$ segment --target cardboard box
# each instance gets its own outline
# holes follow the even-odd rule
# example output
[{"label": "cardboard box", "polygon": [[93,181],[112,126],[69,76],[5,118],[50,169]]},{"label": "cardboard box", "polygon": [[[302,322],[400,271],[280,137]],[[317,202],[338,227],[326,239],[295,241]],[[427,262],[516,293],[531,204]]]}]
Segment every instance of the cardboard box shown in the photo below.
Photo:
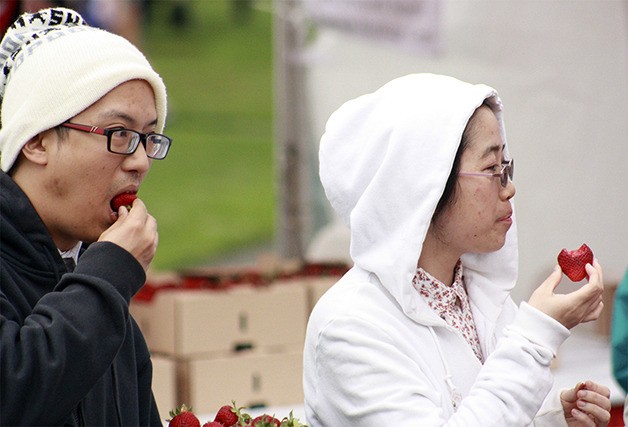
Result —
[{"label": "cardboard box", "polygon": [[287,283],[256,287],[241,285],[219,290],[198,289],[188,290],[165,290],[156,293],[150,302],[133,301],[130,308],[131,313],[138,323],[145,337],[151,352],[174,356],[178,358],[187,358],[219,352],[230,352],[242,349],[303,344],[308,314],[307,287],[300,285]]},{"label": "cardboard box", "polygon": [[179,401],[192,406],[197,413],[214,413],[222,406],[235,401],[237,406],[248,407],[293,405],[302,405],[303,399],[302,376],[302,348],[295,349],[273,353],[256,350],[238,352],[225,357],[202,359],[186,359],[178,362],[178,379]]},{"label": "cardboard box", "polygon": [[178,405],[177,397],[176,365],[175,361],[169,358],[158,356],[152,356],[153,372],[152,390],[158,407],[161,420],[169,419],[169,411],[173,409]]}]

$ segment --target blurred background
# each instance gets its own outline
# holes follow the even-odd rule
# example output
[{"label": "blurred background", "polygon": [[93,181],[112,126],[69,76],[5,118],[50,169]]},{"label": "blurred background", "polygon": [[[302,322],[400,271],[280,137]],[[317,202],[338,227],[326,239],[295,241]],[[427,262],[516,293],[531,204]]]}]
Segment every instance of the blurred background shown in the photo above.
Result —
[{"label": "blurred background", "polygon": [[100,26],[127,37],[143,51],[165,82],[168,90],[169,113],[165,132],[175,141],[166,161],[155,162],[139,194],[159,222],[160,246],[152,266],[158,272],[205,264],[222,255],[230,258],[242,249],[272,245],[275,223],[276,190],[274,177],[272,43],[272,19],[270,4],[249,0],[93,0],[45,1],[39,0],[1,1],[2,17],[22,9],[35,10],[54,4],[77,9],[90,24]]},{"label": "blurred background", "polygon": [[626,52],[628,6],[625,0],[471,0],[56,0],[3,1],[1,10],[2,22],[19,9],[34,10],[54,3],[79,9],[89,22],[126,36],[145,52],[165,81],[170,95],[167,131],[175,140],[167,161],[156,162],[140,193],[160,225],[160,246],[152,268],[158,272],[222,263],[255,260],[261,255],[304,260],[348,260],[348,232],[329,209],[317,178],[317,145],[329,115],[346,100],[374,90],[391,79],[414,71],[448,74],[473,83],[484,83],[497,88],[503,100],[511,154],[517,158],[516,199],[520,246],[520,285],[515,296],[523,300],[547,274],[561,248],[574,249],[586,242],[603,263],[608,280],[617,281],[628,264],[628,191],[624,175],[628,167]]}]

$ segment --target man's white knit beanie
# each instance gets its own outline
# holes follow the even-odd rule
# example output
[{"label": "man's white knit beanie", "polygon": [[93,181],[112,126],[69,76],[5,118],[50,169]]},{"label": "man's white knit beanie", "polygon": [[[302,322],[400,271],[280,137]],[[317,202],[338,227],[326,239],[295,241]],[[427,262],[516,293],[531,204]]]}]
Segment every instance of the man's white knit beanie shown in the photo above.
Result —
[{"label": "man's white knit beanie", "polygon": [[103,30],[88,26],[79,14],[72,10],[63,8],[52,8],[33,13],[26,13],[19,17],[6,33],[0,45],[0,168],[6,172],[11,168],[23,146],[33,137],[41,132],[55,127],[73,117],[93,104],[117,86],[129,80],[139,79],[147,81],[152,87],[155,97],[157,116],[156,132],[163,132],[167,110],[166,88],[162,80],[139,50],[126,39]]}]

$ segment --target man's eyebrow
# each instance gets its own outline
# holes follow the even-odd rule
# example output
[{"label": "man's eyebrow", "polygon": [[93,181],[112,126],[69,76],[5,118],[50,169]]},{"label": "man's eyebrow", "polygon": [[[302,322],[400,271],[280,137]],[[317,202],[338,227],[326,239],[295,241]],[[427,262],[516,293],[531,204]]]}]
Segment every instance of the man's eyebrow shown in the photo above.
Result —
[{"label": "man's eyebrow", "polygon": [[[137,124],[137,121],[132,117],[126,113],[116,110],[109,110],[104,113],[101,117],[108,119],[120,119],[132,124],[133,125]],[[146,125],[148,126],[156,126],[158,119],[156,118]]]},{"label": "man's eyebrow", "polygon": [[103,112],[102,117],[108,119],[121,119],[128,122],[134,122],[134,119],[129,115],[123,112],[116,110],[108,110],[108,111]]}]

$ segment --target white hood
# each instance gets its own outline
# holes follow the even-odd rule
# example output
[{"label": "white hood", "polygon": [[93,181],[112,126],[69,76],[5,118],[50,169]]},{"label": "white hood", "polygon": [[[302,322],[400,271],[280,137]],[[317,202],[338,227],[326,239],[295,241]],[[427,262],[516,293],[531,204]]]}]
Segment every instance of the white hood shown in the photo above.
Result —
[{"label": "white hood", "polygon": [[[411,285],[426,234],[433,214],[444,189],[465,127],[473,113],[487,98],[498,119],[504,143],[506,139],[502,116],[502,104],[495,90],[485,85],[472,85],[450,77],[428,74],[412,74],[393,80],[376,91],[345,103],[329,119],[320,146],[320,177],[328,199],[351,230],[350,254],[356,266],[374,273],[409,317],[419,319],[420,298]],[[496,252],[485,254],[467,254],[462,257],[467,288],[472,302],[476,292],[484,293],[491,303],[478,308],[493,319],[515,283],[517,274],[517,254],[516,227],[513,214],[513,225],[508,233],[504,247]]]}]

